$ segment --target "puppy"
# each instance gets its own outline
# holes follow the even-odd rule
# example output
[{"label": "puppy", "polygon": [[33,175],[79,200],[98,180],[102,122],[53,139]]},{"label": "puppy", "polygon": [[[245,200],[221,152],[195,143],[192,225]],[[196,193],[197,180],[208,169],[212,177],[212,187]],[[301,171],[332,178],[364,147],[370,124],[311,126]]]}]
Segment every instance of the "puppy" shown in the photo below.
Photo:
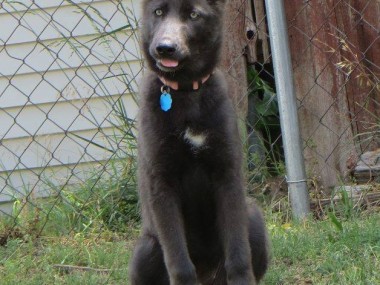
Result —
[{"label": "puppy", "polygon": [[254,284],[262,278],[267,268],[268,262],[266,231],[262,216],[255,205],[247,207],[245,200],[242,165],[242,149],[235,113],[229,97],[224,75],[217,67],[221,48],[224,0],[143,0],[142,34],[142,48],[149,68],[140,87],[140,103],[138,146],[138,177],[142,214],[142,231],[130,263],[129,273],[131,285],[173,285],[216,284],[243,285]]}]

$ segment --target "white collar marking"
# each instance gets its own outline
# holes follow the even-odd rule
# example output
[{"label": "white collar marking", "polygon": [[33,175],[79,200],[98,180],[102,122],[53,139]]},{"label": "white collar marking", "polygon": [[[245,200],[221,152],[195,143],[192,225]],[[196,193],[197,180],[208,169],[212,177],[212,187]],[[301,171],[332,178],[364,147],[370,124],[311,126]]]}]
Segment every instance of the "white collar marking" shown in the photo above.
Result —
[{"label": "white collar marking", "polygon": [[193,132],[190,128],[187,128],[184,135],[184,139],[188,142],[193,146],[197,148],[203,147],[205,143],[207,138],[207,135],[203,133],[199,133],[197,134]]}]

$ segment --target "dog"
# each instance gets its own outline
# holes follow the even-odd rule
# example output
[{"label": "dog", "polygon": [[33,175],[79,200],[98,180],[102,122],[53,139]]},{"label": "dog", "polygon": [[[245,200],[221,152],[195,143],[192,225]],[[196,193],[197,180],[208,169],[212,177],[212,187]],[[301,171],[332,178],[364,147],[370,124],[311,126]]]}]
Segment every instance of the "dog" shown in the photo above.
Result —
[{"label": "dog", "polygon": [[131,285],[193,285],[197,284],[208,285],[245,285],[258,283],[265,273],[268,265],[268,245],[266,231],[262,215],[255,205],[248,207],[245,200],[242,161],[243,157],[236,116],[229,96],[225,77],[217,67],[221,51],[224,0],[143,0],[141,36],[143,53],[149,68],[145,74],[140,89],[138,141],[138,184],[141,204],[142,224],[141,236],[137,242],[129,268],[129,276]]}]

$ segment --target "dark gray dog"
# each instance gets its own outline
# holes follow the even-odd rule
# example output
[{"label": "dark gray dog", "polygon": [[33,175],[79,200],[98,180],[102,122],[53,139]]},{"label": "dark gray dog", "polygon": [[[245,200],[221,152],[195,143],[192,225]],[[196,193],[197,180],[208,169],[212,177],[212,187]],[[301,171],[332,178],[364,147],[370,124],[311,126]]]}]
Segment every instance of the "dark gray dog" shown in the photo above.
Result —
[{"label": "dark gray dog", "polygon": [[143,50],[150,69],[146,74],[140,90],[139,145],[139,187],[143,219],[142,234],[136,246],[129,270],[131,285],[176,285],[215,284],[243,285],[254,284],[262,278],[267,268],[268,260],[266,232],[262,216],[255,206],[247,207],[245,202],[242,167],[242,150],[234,110],[229,98],[225,79],[220,71],[216,69],[221,47],[224,0],[143,0],[142,36]]}]

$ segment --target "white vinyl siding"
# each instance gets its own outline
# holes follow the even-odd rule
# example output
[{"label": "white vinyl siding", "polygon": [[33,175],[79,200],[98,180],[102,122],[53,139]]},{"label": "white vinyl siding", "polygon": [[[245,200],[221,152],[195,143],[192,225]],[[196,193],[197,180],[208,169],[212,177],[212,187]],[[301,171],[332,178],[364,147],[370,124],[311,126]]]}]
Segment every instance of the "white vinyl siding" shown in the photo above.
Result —
[{"label": "white vinyl siding", "polygon": [[[105,138],[107,134],[111,135],[115,132],[114,125],[116,121],[110,111],[110,102],[115,101],[121,96],[129,118],[135,118],[138,109],[132,95],[137,89],[137,78],[141,75],[142,65],[138,42],[132,30],[128,27],[110,36],[99,38],[101,34],[108,33],[128,25],[128,19],[125,14],[138,18],[139,0],[115,1],[86,0],[66,1],[51,0],[32,1],[20,0],[18,1],[3,1],[0,5],[0,175],[0,204],[29,195],[36,197],[51,195],[51,183],[58,185],[72,184],[85,179],[85,172],[109,159],[110,153],[85,141],[91,140],[103,146],[113,148]],[[127,82],[131,82],[131,88],[127,88]]]}]

